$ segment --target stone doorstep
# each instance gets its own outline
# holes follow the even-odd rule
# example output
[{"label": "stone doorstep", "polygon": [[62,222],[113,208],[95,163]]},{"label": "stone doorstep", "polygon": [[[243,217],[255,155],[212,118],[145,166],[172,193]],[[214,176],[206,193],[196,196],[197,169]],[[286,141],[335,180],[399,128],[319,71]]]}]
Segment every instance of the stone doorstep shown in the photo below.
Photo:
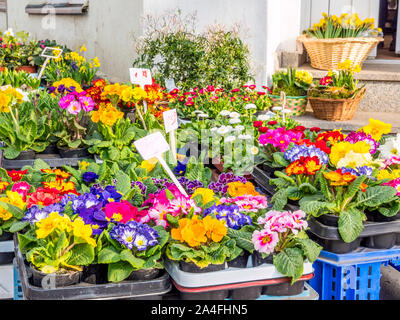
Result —
[{"label": "stone doorstep", "polygon": [[368,124],[371,118],[392,124],[392,134],[400,133],[400,113],[386,112],[369,112],[357,111],[353,119],[349,121],[331,121],[321,120],[314,117],[312,111],[307,111],[305,115],[296,117],[293,118],[307,128],[315,127],[319,127],[323,130],[328,130],[341,129],[345,132],[355,131]]},{"label": "stone doorstep", "polygon": [[[355,75],[355,79],[366,81],[383,81],[400,82],[400,64],[373,63],[368,61],[363,64],[362,71],[358,74]],[[296,69],[309,71],[313,75],[314,79],[320,79],[327,75],[328,71],[315,69],[311,67],[310,63],[306,63],[301,65]],[[280,68],[280,70],[286,70],[286,68]]]}]

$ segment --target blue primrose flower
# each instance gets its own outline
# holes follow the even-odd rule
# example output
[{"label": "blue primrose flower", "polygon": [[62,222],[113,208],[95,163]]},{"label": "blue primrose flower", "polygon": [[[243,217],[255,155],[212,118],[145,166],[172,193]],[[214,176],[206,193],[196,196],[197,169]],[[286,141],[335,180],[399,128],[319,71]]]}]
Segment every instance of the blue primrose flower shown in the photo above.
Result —
[{"label": "blue primrose flower", "polygon": [[140,222],[130,221],[125,224],[120,223],[114,226],[110,233],[111,238],[116,240],[131,250],[135,247],[139,251],[145,251],[148,247],[152,247],[158,243],[157,239],[159,236],[158,232],[152,228]]},{"label": "blue primrose flower", "polygon": [[230,228],[237,230],[241,228],[246,225],[251,225],[252,223],[250,216],[244,214],[239,211],[239,207],[235,205],[219,205],[217,206],[215,205],[204,211],[204,216],[212,215],[216,218],[221,221],[225,221],[225,225]]},{"label": "blue primrose flower", "polygon": [[99,177],[100,176],[93,172],[85,172],[82,176],[82,180],[87,183],[92,183],[96,181]]},{"label": "blue primrose flower", "polygon": [[187,165],[178,161],[178,165],[174,168],[174,173],[179,176],[181,176],[185,174],[187,167]]}]

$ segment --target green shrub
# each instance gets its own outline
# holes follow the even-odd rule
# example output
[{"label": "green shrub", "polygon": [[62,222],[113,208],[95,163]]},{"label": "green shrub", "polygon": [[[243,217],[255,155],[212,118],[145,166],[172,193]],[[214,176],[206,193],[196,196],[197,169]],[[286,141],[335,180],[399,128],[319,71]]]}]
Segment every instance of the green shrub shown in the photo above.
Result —
[{"label": "green shrub", "polygon": [[185,90],[196,87],[205,87],[212,85],[229,90],[240,86],[253,79],[250,74],[249,49],[241,40],[237,30],[226,30],[220,27],[210,27],[202,34],[195,34],[195,15],[182,16],[179,12],[172,14],[168,13],[158,18],[147,16],[147,26],[144,36],[138,40],[136,49],[139,57],[134,61],[133,66],[141,68],[149,68],[157,82],[164,84],[166,79],[174,79],[176,84],[180,89]]}]

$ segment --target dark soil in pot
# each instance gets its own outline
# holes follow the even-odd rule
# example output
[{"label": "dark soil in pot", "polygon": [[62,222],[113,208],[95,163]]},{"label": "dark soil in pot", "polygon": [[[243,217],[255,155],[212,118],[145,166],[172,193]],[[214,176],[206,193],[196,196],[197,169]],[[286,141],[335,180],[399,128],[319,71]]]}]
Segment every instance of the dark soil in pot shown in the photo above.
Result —
[{"label": "dark soil in pot", "polygon": [[237,289],[232,290],[231,293],[231,299],[234,300],[254,300],[258,299],[261,296],[263,289],[262,285],[258,287],[252,287]]},{"label": "dark soil in pot", "polygon": [[256,252],[251,256],[252,260],[252,263],[254,267],[261,266],[259,265],[266,264],[273,264],[273,255],[269,255],[269,256],[263,259],[260,252]]},{"label": "dark soil in pot", "polygon": [[90,156],[90,154],[87,147],[79,148],[75,149],[71,149],[57,146],[58,150],[60,154],[61,158],[82,158]]},{"label": "dark soil in pot", "polygon": [[327,226],[336,227],[337,229],[338,225],[339,216],[329,214],[325,214],[317,218],[316,219],[316,220],[323,224]]},{"label": "dark soil in pot", "polygon": [[229,290],[222,290],[218,291],[212,291],[196,293],[180,292],[180,298],[183,300],[224,300],[228,298],[229,296]]},{"label": "dark soil in pot", "polygon": [[210,265],[204,268],[199,267],[195,264],[191,262],[187,262],[181,261],[179,263],[180,270],[191,273],[201,273],[214,272],[223,270],[227,269],[225,263],[218,265],[214,264],[210,264]]},{"label": "dark soil in pot", "polygon": [[298,295],[302,293],[304,289],[304,285],[305,281],[298,281],[293,284],[292,286],[290,282],[287,282],[279,284],[274,285],[264,286],[262,292],[263,295],[276,296],[293,296]]},{"label": "dark soil in pot", "polygon": [[228,266],[228,268],[246,268],[250,254],[246,251],[241,255],[234,259],[234,260],[227,262]]},{"label": "dark soil in pot", "polygon": [[20,155],[16,158],[11,160],[31,160],[35,159],[35,152],[32,150],[23,150],[25,151],[21,151]]},{"label": "dark soil in pot", "polygon": [[46,149],[42,152],[36,154],[42,155],[55,154],[59,154],[59,152],[57,146],[55,144],[51,144],[46,147]]},{"label": "dark soil in pot", "polygon": [[[78,271],[71,271],[67,273],[59,273],[47,274],[35,269],[31,264],[30,269],[32,273],[32,281],[33,285],[39,287],[43,287],[43,283],[45,285],[45,289],[49,289],[53,286],[56,288],[70,286],[79,283],[81,278],[82,272]],[[47,277],[47,280],[43,278]]]},{"label": "dark soil in pot", "polygon": [[13,240],[13,233],[5,231],[3,231],[2,235],[0,237],[0,242]]},{"label": "dark soil in pot", "polygon": [[143,281],[148,280],[152,280],[158,277],[160,273],[160,269],[154,268],[150,268],[152,269],[145,269],[134,271],[131,274],[127,279],[128,280],[139,280]]},{"label": "dark soil in pot", "polygon": [[108,282],[108,265],[106,264],[94,264],[92,265],[86,266],[84,267],[82,272],[81,281],[84,282],[91,284],[104,284]]},{"label": "dark soil in pot", "polygon": [[391,222],[399,219],[400,217],[400,213],[392,217],[387,217],[383,215],[378,211],[371,212],[367,211],[365,211],[365,213],[367,217],[367,221],[376,222]]}]

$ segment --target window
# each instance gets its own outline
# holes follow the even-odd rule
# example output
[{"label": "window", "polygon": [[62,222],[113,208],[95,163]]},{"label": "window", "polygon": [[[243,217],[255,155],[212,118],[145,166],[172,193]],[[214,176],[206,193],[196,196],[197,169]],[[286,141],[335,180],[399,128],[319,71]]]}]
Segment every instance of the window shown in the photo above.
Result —
[{"label": "window", "polygon": [[69,15],[82,15],[87,13],[89,2],[88,0],[31,0],[28,4],[24,10],[29,14],[48,15],[46,14]]},{"label": "window", "polygon": [[6,12],[7,10],[7,4],[6,0],[0,0],[0,12]]}]

